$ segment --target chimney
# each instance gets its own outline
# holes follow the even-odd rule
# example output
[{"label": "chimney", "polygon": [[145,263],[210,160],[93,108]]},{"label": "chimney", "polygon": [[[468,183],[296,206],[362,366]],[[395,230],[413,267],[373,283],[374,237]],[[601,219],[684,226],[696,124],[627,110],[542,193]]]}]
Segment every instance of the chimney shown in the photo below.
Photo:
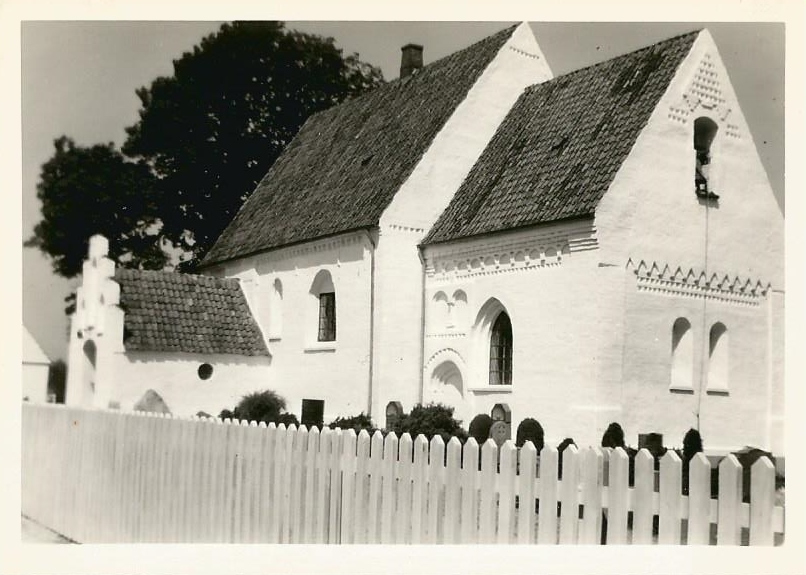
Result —
[{"label": "chimney", "polygon": [[401,57],[400,78],[404,78],[411,75],[423,66],[423,46],[410,43],[401,48],[402,53]]}]

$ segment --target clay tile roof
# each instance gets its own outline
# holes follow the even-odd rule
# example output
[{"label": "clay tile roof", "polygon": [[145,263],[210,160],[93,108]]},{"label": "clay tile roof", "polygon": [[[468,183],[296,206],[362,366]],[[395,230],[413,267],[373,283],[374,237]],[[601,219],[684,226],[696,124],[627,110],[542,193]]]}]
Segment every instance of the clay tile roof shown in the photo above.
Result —
[{"label": "clay tile roof", "polygon": [[699,32],[691,32],[527,88],[506,118],[448,206],[422,243],[438,243],[476,235],[569,218],[591,216],[604,195]]},{"label": "clay tile roof", "polygon": [[410,76],[387,83],[367,94],[311,116],[272,167],[206,256],[203,264],[208,265],[268,249],[377,225],[381,215],[414,168],[434,138],[484,70],[515,30],[512,26],[460,51],[425,66]]},{"label": "clay tile roof", "polygon": [[182,352],[204,354],[230,354],[246,356],[269,355],[261,332],[251,314],[238,280],[167,272],[118,269],[114,277],[121,287],[120,303],[124,311],[124,347],[130,351]]}]

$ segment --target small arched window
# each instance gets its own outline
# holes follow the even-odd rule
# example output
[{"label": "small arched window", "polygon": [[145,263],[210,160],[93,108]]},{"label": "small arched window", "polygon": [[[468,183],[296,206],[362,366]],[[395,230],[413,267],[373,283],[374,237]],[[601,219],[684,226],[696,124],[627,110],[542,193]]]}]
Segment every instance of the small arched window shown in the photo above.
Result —
[{"label": "small arched window", "polygon": [[510,318],[506,312],[501,312],[496,319],[491,330],[489,367],[489,385],[512,385],[512,361],[513,339],[512,328]]},{"label": "small arched window", "polygon": [[717,124],[709,118],[705,117],[695,119],[694,126],[695,175],[695,192],[698,197],[708,199],[718,199],[719,196],[714,193],[711,180],[712,146],[718,130]]},{"label": "small arched window", "polygon": [[318,303],[318,310],[317,317],[318,321],[317,332],[317,341],[322,342],[331,342],[336,340],[336,295],[334,285],[329,271],[323,270],[317,274],[315,279],[311,288],[311,293]]},{"label": "small arched window", "polygon": [[693,390],[693,340],[691,326],[690,322],[685,318],[680,317],[673,324],[672,335],[671,354],[672,358],[671,371],[671,388],[681,390]]},{"label": "small arched window", "polygon": [[707,387],[707,392],[722,393],[728,392],[729,361],[728,352],[728,332],[726,326],[721,323],[716,323],[711,328],[709,335],[709,355]]}]

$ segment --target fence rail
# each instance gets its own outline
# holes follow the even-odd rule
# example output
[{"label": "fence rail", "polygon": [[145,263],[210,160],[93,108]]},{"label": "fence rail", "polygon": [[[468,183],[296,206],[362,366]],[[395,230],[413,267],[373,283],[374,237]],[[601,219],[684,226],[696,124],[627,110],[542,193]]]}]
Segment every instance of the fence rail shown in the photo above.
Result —
[{"label": "fence rail", "polygon": [[480,446],[471,438],[463,445],[456,439],[427,438],[334,431],[215,420],[181,419],[154,415],[23,404],[22,498],[23,514],[79,542],[362,543],[678,544],[771,545],[784,536],[784,508],[775,505],[774,466],[761,457],[751,469],[751,503],[742,503],[743,470],[734,456],[726,456],[719,465],[719,497],[711,499],[711,464],[699,453],[689,465],[688,495],[682,495],[682,462],[672,451],[662,457],[658,481],[652,456],[644,449],[636,455],[633,484],[629,480],[629,461],[625,451],[569,447],[562,453],[562,479],[559,475],[560,456],[554,447],[545,447],[539,455],[530,442],[518,450],[510,441],[499,447],[491,440]]}]

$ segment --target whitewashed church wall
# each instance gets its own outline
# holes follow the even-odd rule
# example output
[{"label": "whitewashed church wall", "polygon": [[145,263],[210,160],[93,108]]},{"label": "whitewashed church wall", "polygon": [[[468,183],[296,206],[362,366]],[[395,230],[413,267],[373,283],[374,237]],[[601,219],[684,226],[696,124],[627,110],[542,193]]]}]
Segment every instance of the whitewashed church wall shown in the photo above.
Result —
[{"label": "whitewashed church wall", "polygon": [[[783,215],[776,202],[750,133],[713,40],[707,32],[701,33],[600,204],[596,216],[603,264],[622,267],[628,261],[636,267],[643,265],[653,278],[705,286],[738,295],[772,290],[757,307],[744,307],[745,303],[726,303],[718,299],[684,298],[635,294],[635,275],[628,273],[624,356],[625,412],[640,428],[653,421],[658,431],[668,430],[672,444],[681,441],[683,433],[694,424],[700,394],[669,396],[667,382],[668,364],[649,361],[662,352],[668,359],[672,324],[677,316],[687,317],[695,330],[696,366],[703,365],[703,316],[708,329],[720,315],[729,331],[731,392],[726,396],[702,395],[701,430],[707,448],[736,447],[748,443],[770,447],[781,444],[779,416],[783,410],[783,322],[777,320],[783,317]],[[711,150],[709,188],[721,197],[716,201],[699,200],[694,191],[695,160],[693,147],[694,119],[705,116],[719,126]],[[648,406],[661,401],[670,408],[651,411]]]},{"label": "whitewashed church wall", "polygon": [[[280,392],[288,401],[289,410],[300,417],[302,398],[325,400],[325,423],[339,415],[351,415],[368,411],[370,330],[371,316],[371,245],[368,233],[358,232],[280,249],[211,268],[208,272],[223,276],[240,278],[250,306],[268,343],[271,359],[269,383],[264,387]],[[336,342],[317,342],[318,314],[318,299],[310,292],[316,276],[322,269],[330,273],[336,296]],[[273,314],[270,302],[276,279],[282,284],[282,299]]]},{"label": "whitewashed church wall", "polygon": [[[530,416],[539,420],[545,431],[547,442],[556,444],[566,437],[573,437],[579,445],[598,444],[605,427],[619,412],[620,331],[611,318],[620,316],[622,276],[598,265],[594,233],[589,220],[497,235],[471,241],[427,248],[426,319],[424,377],[424,399],[456,405],[456,415],[468,424],[475,414],[489,412],[496,403],[506,403],[511,408],[513,437],[519,421]],[[488,386],[489,335],[482,331],[480,317],[494,297],[510,315],[513,333],[513,374],[511,386]],[[449,387],[439,377],[451,363],[456,366],[461,378],[453,378]],[[445,301],[452,303],[450,326],[446,324]],[[457,304],[456,292],[466,293],[467,305]],[[455,392],[457,379],[461,379],[462,394]]]},{"label": "whitewashed church wall", "polygon": [[380,223],[382,228],[393,225],[428,231],[447,205],[511,108],[527,86],[551,79],[553,75],[528,24],[523,22],[514,32],[472,87],[466,98],[456,109],[431,144],[423,157],[384,213]]},{"label": "whitewashed church wall", "polygon": [[[709,273],[736,275],[783,289],[783,215],[776,202],[749,130],[711,36],[704,30],[700,35],[644,129],[597,210],[596,220],[604,261],[620,265],[630,259],[675,267],[682,266],[684,275],[690,267],[701,272],[707,266]],[[700,115],[713,119],[719,128],[712,147],[710,186],[721,198],[707,207],[696,196],[694,190],[695,160],[693,146],[693,123]],[[707,92],[702,92],[702,81],[715,82],[706,86]]]},{"label": "whitewashed church wall", "polygon": [[[233,409],[242,396],[250,392],[273,389],[290,400],[275,384],[269,358],[226,355],[213,355],[155,352],[129,352],[114,354],[112,358],[114,365],[111,376],[115,389],[109,400],[118,404],[122,410],[131,410],[149,389],[157,391],[173,414],[183,416],[191,416],[201,411],[217,417],[222,409]],[[205,362],[213,367],[212,376],[206,380],[199,378],[198,369]],[[289,409],[294,412],[294,406],[289,400]]]},{"label": "whitewashed church wall", "polygon": [[400,401],[405,411],[420,402],[422,350],[423,267],[417,245],[423,232],[391,227],[382,229],[377,245],[376,268],[375,318],[373,336],[374,341],[372,411],[374,421],[382,425],[385,421],[385,407],[391,401]]},{"label": "whitewashed church wall", "polygon": [[[637,290],[634,276],[628,272],[626,279],[626,313],[624,351],[624,409],[622,423],[628,438],[637,438],[638,433],[658,432],[663,434],[666,446],[681,446],[683,437],[689,428],[699,428],[707,451],[722,452],[748,445],[772,448],[768,436],[768,394],[770,383],[770,369],[768,316],[771,303],[762,295],[751,302],[725,302],[708,296],[708,305],[703,311],[703,298]],[[692,385],[690,389],[673,389],[671,385],[672,359],[672,332],[675,321],[681,317],[689,319],[693,340]],[[712,326],[718,322],[727,326],[727,389],[714,389],[709,380],[709,336]]]}]

